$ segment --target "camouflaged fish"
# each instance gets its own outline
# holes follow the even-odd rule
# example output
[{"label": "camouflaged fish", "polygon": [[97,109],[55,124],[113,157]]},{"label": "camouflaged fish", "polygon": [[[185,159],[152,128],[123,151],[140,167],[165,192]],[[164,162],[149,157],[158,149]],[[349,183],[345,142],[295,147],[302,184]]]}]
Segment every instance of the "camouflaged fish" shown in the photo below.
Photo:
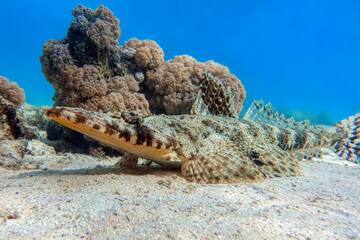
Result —
[{"label": "camouflaged fish", "polygon": [[231,90],[225,87],[219,79],[215,78],[210,73],[205,73],[200,89],[190,115],[156,115],[143,117],[133,110],[104,113],[87,111],[77,108],[56,107],[47,109],[45,115],[61,124],[97,140],[102,143],[125,153],[118,166],[136,166],[138,157],[147,159],[166,167],[181,168],[181,174],[190,181],[202,183],[225,183],[243,181],[259,181],[269,177],[296,176],[301,174],[298,158],[317,156],[321,158],[321,148],[330,148],[341,157],[350,161],[358,163],[360,155],[360,113],[348,118],[327,129],[319,127],[308,127],[306,122],[297,123],[292,118],[288,119],[274,112],[269,104],[264,105],[262,101],[255,101],[250,107],[242,119],[238,119],[238,114],[235,109]]}]

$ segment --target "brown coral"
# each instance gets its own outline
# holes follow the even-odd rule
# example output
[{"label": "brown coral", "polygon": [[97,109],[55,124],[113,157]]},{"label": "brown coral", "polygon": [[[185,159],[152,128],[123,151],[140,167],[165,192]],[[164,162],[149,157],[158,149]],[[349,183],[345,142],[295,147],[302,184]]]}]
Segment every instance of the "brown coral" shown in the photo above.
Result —
[{"label": "brown coral", "polygon": [[81,107],[87,110],[98,111],[104,111],[112,107],[123,108],[138,108],[145,115],[151,113],[184,114],[189,113],[200,85],[203,73],[206,70],[222,81],[225,86],[230,86],[235,96],[235,103],[240,113],[245,95],[245,91],[240,81],[225,67],[212,61],[202,63],[187,55],[177,56],[172,60],[164,61],[164,51],[152,40],[140,40],[133,38],[125,42],[123,46],[117,46],[120,33],[119,22],[110,10],[100,5],[95,11],[80,5],[73,10],[74,18],[71,23],[66,38],[57,41],[51,40],[44,44],[43,54],[40,58],[43,72],[49,82],[54,86],[55,92],[54,96],[55,106],[63,105],[73,107]]},{"label": "brown coral", "polygon": [[142,41],[135,38],[131,38],[128,42],[124,41],[124,47],[127,48],[132,48],[136,51],[134,55],[136,64],[141,68],[144,69],[148,70],[158,68],[164,61],[164,53],[163,51],[155,41],[149,40],[144,40]]},{"label": "brown coral", "polygon": [[[140,110],[146,115],[150,114],[148,102],[143,94],[137,93],[139,90],[139,85],[136,81],[132,75],[126,75],[121,77],[117,76],[113,77],[106,86],[107,90],[105,94],[96,96],[88,99],[83,103],[81,102],[79,106],[85,109],[89,109],[95,111],[104,111],[109,109],[115,107],[122,109],[131,108],[135,108]],[[101,103],[101,105],[98,104]]]},{"label": "brown coral", "polygon": [[19,106],[24,103],[25,99],[25,93],[23,89],[21,88],[19,88],[18,84],[15,82],[9,82],[9,80],[7,78],[0,76],[0,96],[1,96],[11,102],[16,106]]},{"label": "brown coral", "polygon": [[[55,92],[54,96],[55,106],[60,106],[81,107],[88,110],[97,111],[104,111],[111,107],[126,108],[131,107],[138,108],[145,114],[149,114],[149,105],[143,94],[139,93],[139,82],[135,80],[134,75],[127,75],[125,70],[119,61],[118,50],[117,44],[120,33],[119,21],[114,16],[110,10],[102,6],[98,7],[95,11],[80,5],[73,10],[74,18],[69,28],[67,37],[59,41],[51,40],[44,44],[43,54],[40,58],[42,65],[42,70],[48,81],[54,86]],[[145,49],[149,49],[154,52],[154,47],[150,48],[143,44],[138,45],[139,54],[136,54],[142,56]],[[151,59],[147,63],[151,65]],[[138,73],[138,78],[141,77]]]},{"label": "brown coral", "polygon": [[235,96],[235,102],[239,113],[242,108],[242,104],[245,98],[245,91],[243,86],[239,80],[234,75],[229,72],[228,68],[212,61],[209,61],[204,63],[198,62],[190,56],[183,55],[181,56],[175,56],[174,60],[170,60],[166,62],[157,69],[147,72],[147,78],[146,85],[151,93],[150,105],[152,110],[156,112],[163,110],[168,114],[182,114],[189,113],[191,107],[194,101],[200,85],[203,73],[206,70],[221,80],[225,86],[230,86]]},{"label": "brown coral", "polygon": [[170,60],[161,65],[159,68],[147,72],[146,76],[147,78],[146,85],[151,93],[150,105],[156,113],[163,111],[168,114],[180,114],[189,113],[192,103],[194,102],[196,93],[205,67],[190,56],[185,55],[183,56],[175,56],[174,60]]},{"label": "brown coral", "polygon": [[74,57],[75,62],[78,66],[95,62],[107,65],[108,58],[116,51],[116,47],[121,33],[119,25],[119,21],[107,7],[100,6],[94,11],[79,4],[72,12],[74,17],[68,30],[67,38],[68,46],[72,56]]}]

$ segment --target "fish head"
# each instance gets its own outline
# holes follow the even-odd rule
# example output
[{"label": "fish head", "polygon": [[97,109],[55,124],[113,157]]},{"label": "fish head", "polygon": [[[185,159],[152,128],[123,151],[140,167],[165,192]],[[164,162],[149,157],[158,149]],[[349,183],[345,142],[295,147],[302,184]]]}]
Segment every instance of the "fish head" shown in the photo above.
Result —
[{"label": "fish head", "polygon": [[129,152],[137,156],[156,161],[161,160],[171,161],[178,146],[178,144],[174,137],[174,133],[166,127],[162,125],[167,123],[160,121],[161,117],[153,116],[142,116],[138,110],[130,110],[110,111],[106,113],[100,112],[93,112],[84,110],[80,108],[58,107],[45,109],[45,115],[64,126],[79,132],[106,145],[123,152]]}]

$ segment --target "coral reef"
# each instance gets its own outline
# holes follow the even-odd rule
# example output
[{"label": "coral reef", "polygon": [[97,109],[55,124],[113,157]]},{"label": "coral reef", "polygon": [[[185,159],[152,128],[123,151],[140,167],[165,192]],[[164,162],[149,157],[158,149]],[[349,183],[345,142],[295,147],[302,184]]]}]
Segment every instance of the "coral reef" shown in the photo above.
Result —
[{"label": "coral reef", "polygon": [[25,94],[23,89],[18,86],[16,82],[9,82],[9,80],[7,78],[0,76],[0,96],[1,96],[11,102],[17,107],[24,103],[25,99]]},{"label": "coral reef", "polygon": [[94,11],[79,4],[72,12],[74,18],[71,23],[66,38],[59,40],[50,40],[44,44],[43,54],[40,58],[42,65],[42,70],[47,80],[54,86],[55,92],[53,99],[55,101],[54,106],[60,106],[81,107],[87,110],[98,111],[106,111],[110,108],[137,108],[144,114],[156,113],[177,114],[189,113],[201,83],[202,75],[206,70],[222,81],[225,86],[230,86],[235,96],[235,103],[240,113],[245,96],[245,91],[240,81],[225,67],[212,61],[202,63],[189,56],[176,56],[173,60],[165,61],[163,51],[156,42],[149,40],[139,40],[135,38],[130,39],[121,46],[117,46],[120,33],[119,21],[108,8],[100,6]]},{"label": "coral reef", "polygon": [[19,139],[23,138],[28,139],[38,139],[39,135],[36,127],[28,125],[26,120],[23,116],[17,105],[10,101],[0,96],[0,139]]},{"label": "coral reef", "polygon": [[88,8],[82,6],[78,6],[71,12],[74,17],[68,30],[67,39],[69,50],[72,56],[76,56],[74,59],[75,65],[80,66],[86,64],[91,64],[95,61],[104,65],[112,64],[108,60],[115,51],[118,44],[118,40],[120,36],[120,32],[119,21],[110,10],[102,6],[100,6],[94,11]]},{"label": "coral reef", "polygon": [[111,11],[102,6],[98,7],[95,11],[80,5],[73,10],[74,18],[68,30],[67,38],[58,41],[50,40],[44,44],[43,54],[40,58],[42,65],[42,69],[47,79],[55,88],[54,100],[55,100],[54,106],[61,105],[76,107],[81,107],[88,110],[99,111],[104,111],[111,107],[126,108],[136,108],[140,109],[145,113],[149,113],[149,107],[144,95],[139,92],[139,85],[134,76],[127,74],[123,74],[123,70],[117,66],[118,60],[118,39],[120,35],[119,21],[113,15]]},{"label": "coral reef", "polygon": [[164,53],[163,51],[155,41],[149,40],[144,40],[142,41],[135,38],[133,38],[126,42],[125,40],[123,48],[126,49],[131,49],[131,48],[135,50],[133,57],[135,60],[136,65],[140,67],[141,69],[148,70],[157,68],[162,64],[164,63]]},{"label": "coral reef", "polygon": [[45,116],[44,115],[44,110],[49,107],[43,106],[37,107],[33,105],[29,104],[25,102],[18,110],[23,118],[24,118],[26,122],[29,126],[33,126],[38,128],[40,130],[45,130],[45,126],[50,120]]},{"label": "coral reef", "polygon": [[[37,108],[28,104],[24,103],[25,99],[25,94],[23,89],[18,86],[16,82],[10,82],[7,78],[0,76],[0,140],[29,139],[38,139],[40,136],[37,127],[44,126],[44,124],[40,123],[42,120],[46,121],[43,117],[43,108]],[[35,110],[36,114],[32,114]],[[36,122],[39,124],[34,124]]]},{"label": "coral reef", "polygon": [[198,62],[190,56],[183,55],[181,56],[175,56],[174,60],[170,60],[164,63],[158,68],[147,72],[147,78],[146,85],[151,93],[150,104],[154,109],[159,109],[159,112],[164,111],[168,114],[185,114],[189,112],[200,86],[203,73],[206,70],[211,73],[222,81],[226,87],[230,86],[235,96],[235,101],[238,112],[240,112],[242,108],[242,104],[245,98],[245,91],[243,86],[239,80],[234,75],[229,72],[228,68],[212,61],[208,61],[204,63]]}]

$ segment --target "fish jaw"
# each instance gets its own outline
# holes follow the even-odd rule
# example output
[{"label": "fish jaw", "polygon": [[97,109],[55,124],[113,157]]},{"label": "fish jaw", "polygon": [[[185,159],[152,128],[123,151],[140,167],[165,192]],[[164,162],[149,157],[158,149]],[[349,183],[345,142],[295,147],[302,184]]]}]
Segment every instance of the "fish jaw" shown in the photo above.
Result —
[{"label": "fish jaw", "polygon": [[140,131],[138,130],[139,126],[127,123],[121,119],[113,119],[105,113],[94,113],[75,108],[57,107],[55,108],[49,108],[45,110],[45,115],[51,119],[59,123],[64,126],[79,132],[117,150],[124,152],[128,152],[140,157],[156,161],[177,161],[173,146],[169,143],[165,143],[157,139],[150,139],[150,137],[154,138],[153,134],[150,133],[145,130]]}]

